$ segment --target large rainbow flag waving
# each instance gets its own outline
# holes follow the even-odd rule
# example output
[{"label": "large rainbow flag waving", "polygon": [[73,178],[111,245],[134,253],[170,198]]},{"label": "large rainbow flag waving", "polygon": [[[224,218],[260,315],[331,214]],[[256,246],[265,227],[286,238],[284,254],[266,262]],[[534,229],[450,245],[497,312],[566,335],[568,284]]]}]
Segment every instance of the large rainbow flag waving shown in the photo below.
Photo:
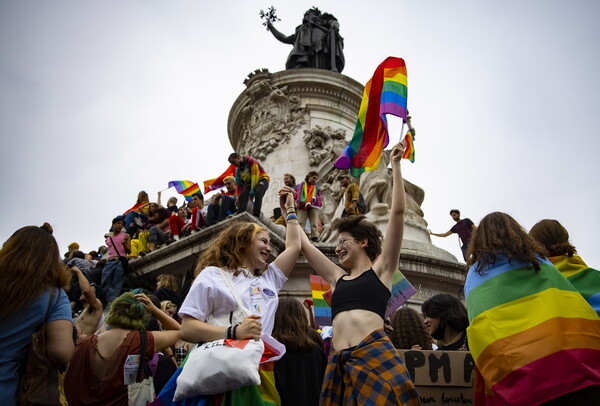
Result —
[{"label": "large rainbow flag waving", "polygon": [[185,200],[189,202],[192,200],[192,196],[200,191],[199,184],[189,181],[183,180],[181,181],[171,181],[168,183],[168,187],[175,187],[176,191],[180,194],[184,196]]},{"label": "large rainbow flag waving", "polygon": [[534,406],[586,387],[600,384],[600,319],[583,297],[548,260],[544,259],[540,271],[536,271],[527,264],[510,262],[503,256],[481,275],[475,272],[475,264],[469,271],[464,287],[470,323],[467,331],[470,350],[476,365],[475,386],[475,405],[523,405]]},{"label": "large rainbow flag waving", "polygon": [[405,62],[402,58],[388,57],[377,68],[373,76],[365,86],[354,134],[350,143],[339,156],[334,165],[339,169],[349,169],[352,176],[357,177],[365,171],[374,170],[378,167],[382,152],[389,142],[386,114],[391,114],[400,117],[406,122],[407,116],[407,74]]}]

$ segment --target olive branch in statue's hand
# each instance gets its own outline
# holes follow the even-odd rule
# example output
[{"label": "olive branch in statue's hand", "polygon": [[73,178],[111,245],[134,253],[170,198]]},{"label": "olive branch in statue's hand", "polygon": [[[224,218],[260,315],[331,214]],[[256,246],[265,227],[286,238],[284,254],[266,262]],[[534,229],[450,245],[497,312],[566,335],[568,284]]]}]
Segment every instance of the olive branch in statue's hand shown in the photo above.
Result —
[{"label": "olive branch in statue's hand", "polygon": [[281,21],[280,20],[276,15],[276,10],[272,5],[265,13],[262,9],[259,13],[261,19],[265,19],[265,20],[262,24],[268,29],[269,22],[270,23],[277,21]]}]

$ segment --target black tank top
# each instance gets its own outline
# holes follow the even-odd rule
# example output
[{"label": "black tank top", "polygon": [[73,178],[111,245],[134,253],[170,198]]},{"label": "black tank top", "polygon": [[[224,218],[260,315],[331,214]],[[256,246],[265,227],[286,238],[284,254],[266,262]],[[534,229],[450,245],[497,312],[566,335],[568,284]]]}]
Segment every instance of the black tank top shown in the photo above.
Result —
[{"label": "black tank top", "polygon": [[346,280],[343,276],[338,279],[335,289],[331,298],[332,318],[338,313],[349,310],[360,309],[373,312],[384,318],[388,302],[391,296],[391,292],[381,281],[373,270],[370,269],[354,279]]}]

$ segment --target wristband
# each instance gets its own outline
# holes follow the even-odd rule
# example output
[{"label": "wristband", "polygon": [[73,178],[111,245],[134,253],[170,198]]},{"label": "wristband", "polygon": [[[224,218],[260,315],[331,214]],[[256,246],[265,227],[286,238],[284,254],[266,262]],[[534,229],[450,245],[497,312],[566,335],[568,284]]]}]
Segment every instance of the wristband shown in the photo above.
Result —
[{"label": "wristband", "polygon": [[232,337],[233,339],[237,339],[236,332],[236,330],[237,328],[240,323],[238,323],[234,325],[232,331]]},{"label": "wristband", "polygon": [[225,339],[231,339],[231,334],[232,326],[230,326],[226,328],[225,333]]}]

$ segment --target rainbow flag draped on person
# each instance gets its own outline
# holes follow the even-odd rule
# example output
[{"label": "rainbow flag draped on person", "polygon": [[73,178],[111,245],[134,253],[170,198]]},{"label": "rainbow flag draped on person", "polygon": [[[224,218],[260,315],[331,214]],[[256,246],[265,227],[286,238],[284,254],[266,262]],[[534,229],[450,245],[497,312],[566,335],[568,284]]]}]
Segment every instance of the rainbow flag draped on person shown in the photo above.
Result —
[{"label": "rainbow flag draped on person", "polygon": [[219,189],[224,187],[224,179],[229,176],[235,177],[236,166],[230,165],[223,173],[216,178],[211,179],[203,181],[204,187],[204,194],[209,193],[210,191]]},{"label": "rainbow flag draped on person", "polygon": [[509,262],[505,255],[500,255],[497,262],[483,271],[481,275],[474,271],[477,263],[470,268],[464,287],[470,325],[467,330],[470,350],[476,365],[475,384],[475,405],[521,405],[534,406],[592,385],[600,385],[600,319],[582,296],[547,259],[543,259],[540,271],[535,271],[529,264]]},{"label": "rainbow flag draped on person", "polygon": [[389,142],[386,114],[392,114],[402,118],[406,123],[407,115],[407,74],[405,62],[402,58],[388,57],[377,67],[373,76],[365,86],[354,134],[350,143],[340,155],[334,164],[337,169],[349,169],[352,176],[357,177],[365,171],[374,170],[378,167],[382,152]]},{"label": "rainbow flag draped on person", "polygon": [[600,317],[600,271],[587,266],[580,256],[574,255],[571,257],[565,256],[560,256],[550,257],[549,259],[554,265],[580,293],[598,314]]},{"label": "rainbow flag draped on person", "polygon": [[189,202],[192,200],[192,196],[200,191],[199,184],[189,181],[183,180],[181,181],[171,181],[168,183],[168,187],[175,187],[176,191],[180,194],[184,196],[185,200]]}]

